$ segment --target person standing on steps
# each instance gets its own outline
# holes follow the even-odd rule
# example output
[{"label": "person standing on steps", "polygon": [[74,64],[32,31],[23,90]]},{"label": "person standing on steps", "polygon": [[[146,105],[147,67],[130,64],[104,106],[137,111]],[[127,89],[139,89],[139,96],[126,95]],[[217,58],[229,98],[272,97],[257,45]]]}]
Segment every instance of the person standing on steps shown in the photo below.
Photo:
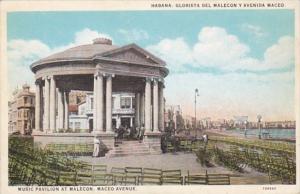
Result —
[{"label": "person standing on steps", "polygon": [[94,148],[93,157],[98,157],[99,156],[100,144],[100,140],[96,137],[94,137]]}]

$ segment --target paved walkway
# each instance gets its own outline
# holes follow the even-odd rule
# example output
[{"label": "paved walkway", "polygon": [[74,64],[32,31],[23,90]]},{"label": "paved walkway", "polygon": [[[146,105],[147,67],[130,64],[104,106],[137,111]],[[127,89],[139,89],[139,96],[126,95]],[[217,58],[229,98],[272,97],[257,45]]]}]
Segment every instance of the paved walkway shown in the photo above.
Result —
[{"label": "paved walkway", "polygon": [[221,173],[230,174],[236,176],[231,179],[233,184],[268,184],[268,178],[266,174],[261,173],[248,169],[248,172],[242,173],[235,172],[221,166],[209,167],[211,168],[202,167],[201,164],[196,161],[196,155],[192,153],[175,153],[169,153],[157,155],[128,156],[108,158],[104,157],[97,158],[87,157],[78,157],[77,159],[87,162],[91,164],[106,164],[109,172],[112,167],[134,167],[153,168],[157,168],[165,170],[181,169],[183,175],[187,175],[187,171],[190,171],[191,174],[195,174],[199,173],[204,174],[206,170],[210,173]]}]

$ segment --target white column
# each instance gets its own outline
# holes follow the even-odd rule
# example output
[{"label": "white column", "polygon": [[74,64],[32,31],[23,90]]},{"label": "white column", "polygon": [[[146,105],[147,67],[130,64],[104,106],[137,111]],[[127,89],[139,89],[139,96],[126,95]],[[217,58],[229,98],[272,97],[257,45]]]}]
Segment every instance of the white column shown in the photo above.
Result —
[{"label": "white column", "polygon": [[153,84],[153,130],[154,132],[158,132],[158,120],[159,116],[158,113],[159,115],[158,100],[158,83],[157,79],[154,79]]},{"label": "white column", "polygon": [[174,122],[174,129],[177,130],[177,111],[178,110],[174,109],[174,114],[173,118]]},{"label": "white column", "polygon": [[130,117],[130,127],[133,127],[133,117]]},{"label": "white column", "polygon": [[136,101],[135,106],[135,127],[140,127],[140,93],[136,93],[135,98],[135,103]]},{"label": "white column", "polygon": [[162,131],[164,131],[164,115],[165,117],[164,110],[164,96],[163,92],[164,88],[163,82],[161,82],[159,88],[159,124],[160,122],[159,127],[159,129]]},{"label": "white column", "polygon": [[93,97],[93,131],[96,131],[97,129],[97,92],[98,94],[97,89],[98,89],[97,84],[98,83],[97,79],[97,75],[95,73],[94,78],[94,82]]},{"label": "white column", "polygon": [[63,129],[64,121],[64,104],[63,106],[64,101],[62,91],[61,89],[58,89],[57,93],[58,91],[58,125],[57,129]]},{"label": "white column", "polygon": [[49,97],[50,99],[50,81],[48,77],[46,75],[45,82],[45,94],[44,99],[45,97],[44,104],[44,120],[45,118],[44,124],[44,128],[43,126],[44,131],[49,131],[50,126],[49,123],[50,125],[49,116],[50,101]]},{"label": "white column", "polygon": [[112,133],[112,77],[110,74],[106,79],[106,132],[108,133]]},{"label": "white column", "polygon": [[40,111],[41,97],[41,95],[40,84],[38,80],[36,82],[36,89],[35,104],[35,129],[36,131],[40,131],[41,130],[40,123],[41,123],[40,120],[41,116],[40,118],[41,109]]},{"label": "white column", "polygon": [[64,97],[64,129],[69,129],[69,93],[68,91],[64,91],[63,93]]},{"label": "white column", "polygon": [[101,73],[97,78],[97,95],[96,93],[97,101],[97,109],[96,107],[97,113],[96,112],[97,119],[96,117],[97,122],[96,127],[97,125],[97,131],[99,132],[103,132],[103,76]]},{"label": "white column", "polygon": [[151,80],[148,78],[146,78],[145,89],[145,132],[150,132],[151,130]]},{"label": "white column", "polygon": [[116,128],[118,129],[120,127],[121,123],[121,118],[118,116],[117,115],[116,122]]},{"label": "white column", "polygon": [[145,123],[145,118],[144,120],[145,112],[144,106],[145,104],[145,96],[144,92],[141,93],[140,106],[140,119],[141,125],[144,125]]},{"label": "white column", "polygon": [[54,132],[56,128],[56,121],[55,123],[56,119],[56,83],[54,77],[55,76],[51,76],[50,89],[50,131],[51,129],[53,133]]}]

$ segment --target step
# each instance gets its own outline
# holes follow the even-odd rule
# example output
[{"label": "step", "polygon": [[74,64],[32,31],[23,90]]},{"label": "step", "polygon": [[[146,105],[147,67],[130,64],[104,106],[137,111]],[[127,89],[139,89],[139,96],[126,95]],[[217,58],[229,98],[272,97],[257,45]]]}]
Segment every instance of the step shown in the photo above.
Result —
[{"label": "step", "polygon": [[125,153],[121,153],[123,154],[117,154],[106,156],[110,158],[115,157],[120,157],[129,156],[136,155],[134,156],[146,155],[150,155],[150,153],[134,153],[136,154],[129,153],[131,154]]},{"label": "step", "polygon": [[140,147],[144,146],[145,147],[149,147],[149,145],[147,144],[130,144],[126,145],[119,145],[114,147],[119,147],[117,148],[121,147],[119,148],[124,147]]},{"label": "step", "polygon": [[112,157],[125,156],[140,155],[148,155],[153,154],[149,151],[145,152],[126,152],[114,153],[110,153],[105,156],[107,157]]},{"label": "step", "polygon": [[[106,157],[117,157],[135,155],[146,155],[157,154],[161,154],[161,151],[158,151],[149,147],[149,146],[147,143],[141,142],[137,140],[134,140],[130,141],[124,141],[117,143],[115,147],[106,154]],[[154,145],[156,147],[160,146],[160,144]]]},{"label": "step", "polygon": [[115,144],[120,146],[125,145],[136,145],[145,144],[143,142],[139,143],[141,142],[128,142],[124,143],[125,142],[121,143],[117,143]]},{"label": "step", "polygon": [[[147,149],[151,148],[147,145],[148,146],[140,145],[138,146],[129,146],[115,147],[112,149],[137,149],[144,148],[142,149]],[[155,147],[157,147],[156,145]]]},{"label": "step", "polygon": [[140,149],[138,150],[112,150],[111,153],[120,153],[129,152],[127,153],[132,152],[149,152],[149,149]]}]

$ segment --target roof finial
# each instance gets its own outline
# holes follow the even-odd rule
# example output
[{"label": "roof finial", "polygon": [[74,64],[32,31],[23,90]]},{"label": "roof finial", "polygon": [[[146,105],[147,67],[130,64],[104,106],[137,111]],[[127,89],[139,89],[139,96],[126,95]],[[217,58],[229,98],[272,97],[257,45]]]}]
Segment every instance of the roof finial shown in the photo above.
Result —
[{"label": "roof finial", "polygon": [[112,45],[112,40],[108,38],[100,37],[101,38],[97,38],[93,40],[93,44],[101,44]]}]

